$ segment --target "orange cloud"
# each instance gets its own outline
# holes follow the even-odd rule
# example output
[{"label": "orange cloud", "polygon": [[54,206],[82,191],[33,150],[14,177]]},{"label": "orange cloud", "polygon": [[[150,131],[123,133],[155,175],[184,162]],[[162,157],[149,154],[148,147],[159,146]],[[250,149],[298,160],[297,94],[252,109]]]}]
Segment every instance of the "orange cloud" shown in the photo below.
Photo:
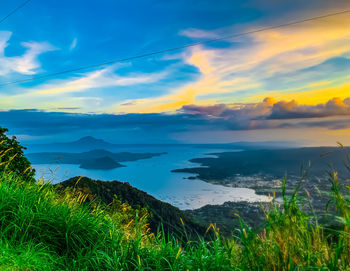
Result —
[{"label": "orange cloud", "polygon": [[344,99],[350,96],[350,83],[346,83],[341,85],[325,88],[316,88],[312,90],[298,92],[288,91],[274,91],[266,92],[262,94],[251,97],[246,101],[250,102],[259,101],[267,95],[272,95],[278,100],[289,100],[293,99],[300,103],[305,104],[313,105],[326,102],[332,97],[338,97]]},{"label": "orange cloud", "polygon": [[[349,85],[344,85],[337,88],[321,88],[333,83],[333,78],[326,78],[320,82],[310,82],[309,88],[316,88],[310,91],[301,92],[285,90],[278,92],[269,92],[263,87],[264,81],[277,74],[285,74],[317,65],[331,58],[345,55],[350,53],[350,16],[342,15],[277,29],[257,33],[232,41],[239,42],[228,48],[214,48],[199,47],[190,50],[183,54],[184,62],[197,68],[201,74],[200,78],[196,81],[155,98],[138,99],[136,104],[127,108],[122,108],[128,112],[163,112],[176,110],[187,104],[208,105],[219,102],[216,94],[230,93],[236,97],[235,101],[243,100],[242,96],[238,96],[237,92],[244,93],[244,101],[255,102],[267,96],[272,96],[279,100],[284,99],[296,99],[299,103],[312,104],[322,103],[335,96],[345,98],[350,91]],[[220,98],[220,102],[229,103],[229,98]],[[118,112],[119,105],[115,105]],[[206,97],[210,95],[210,99]]]},{"label": "orange cloud", "polygon": [[321,103],[316,105],[310,105],[300,104],[294,100],[285,101],[285,100],[277,101],[269,96],[261,102],[236,106],[235,104],[220,104],[207,106],[189,105],[183,106],[180,112],[193,115],[199,115],[209,117],[223,118],[229,120],[234,119],[238,121],[247,120],[251,120],[250,124],[253,128],[254,123],[260,123],[261,120],[266,119],[270,120],[299,119],[325,118],[339,116],[350,116],[350,98],[343,99],[336,97],[329,100],[325,103]]}]

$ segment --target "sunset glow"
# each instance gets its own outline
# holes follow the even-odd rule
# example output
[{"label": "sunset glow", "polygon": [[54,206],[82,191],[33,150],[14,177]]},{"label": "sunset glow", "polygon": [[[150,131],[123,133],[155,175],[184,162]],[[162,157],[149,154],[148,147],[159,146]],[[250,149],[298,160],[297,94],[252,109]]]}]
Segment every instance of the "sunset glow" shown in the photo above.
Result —
[{"label": "sunset glow", "polygon": [[[162,134],[165,142],[183,142],[190,135],[214,133],[201,140],[212,142],[215,134],[220,131],[219,141],[234,141],[243,139],[254,130],[253,141],[265,140],[273,134],[278,138],[310,143],[315,134],[322,132],[322,144],[332,144],[340,138],[349,144],[350,110],[350,15],[345,13],[244,35],[234,38],[156,55],[150,57],[68,73],[23,83],[2,86],[0,93],[0,119],[26,138],[53,138],[54,134],[43,134],[20,129],[16,123],[16,114],[34,111],[43,118],[52,111],[63,116],[68,113],[77,118],[83,114],[104,114],[108,116],[125,116],[136,113],[140,118],[140,125],[136,121],[134,129],[140,129],[141,133],[153,135],[150,140],[157,141]],[[17,16],[0,26],[0,80],[2,84],[89,65],[217,38],[237,33],[241,33],[338,12],[350,7],[346,1],[312,1],[306,5],[302,2],[284,6],[268,1],[250,1],[244,4],[225,0],[216,7],[208,3],[196,10],[186,9],[183,15],[176,13],[166,18],[167,11],[181,9],[185,3],[157,4],[151,12],[155,16],[143,25],[133,23],[147,16],[132,10],[126,18],[120,8],[115,15],[114,3],[103,0],[97,9],[96,3],[89,2],[87,11],[76,10],[67,0],[59,4],[47,6],[32,3]],[[121,124],[107,133],[107,137],[122,130],[120,141],[129,142],[127,135],[133,131]],[[183,128],[180,121],[165,127],[157,120],[168,117],[193,120]],[[225,106],[225,110],[236,112],[213,116],[205,114],[207,108]],[[149,130],[142,125],[142,114],[154,114],[155,118],[153,125]],[[290,113],[279,120],[273,113],[282,103]],[[51,21],[60,15],[55,11],[60,7],[65,14],[61,26],[55,26]],[[26,24],[41,27],[40,33],[27,33]],[[38,8],[49,16],[39,21],[34,15]],[[203,109],[198,113],[184,116],[190,106]],[[291,137],[290,129],[302,129],[304,136]],[[99,21],[86,20],[96,8]],[[319,115],[310,117],[309,111],[319,110]],[[212,20],[201,20],[205,15]],[[72,136],[80,134],[76,131],[72,131]],[[231,16],[221,16],[223,11]],[[258,110],[263,104],[264,111]],[[26,17],[26,22],[20,20]]]}]

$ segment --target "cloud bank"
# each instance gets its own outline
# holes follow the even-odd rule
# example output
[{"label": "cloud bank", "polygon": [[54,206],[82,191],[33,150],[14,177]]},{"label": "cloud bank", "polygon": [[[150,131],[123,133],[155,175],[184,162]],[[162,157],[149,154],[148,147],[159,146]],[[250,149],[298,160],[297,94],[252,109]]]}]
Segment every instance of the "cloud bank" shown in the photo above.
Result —
[{"label": "cloud bank", "polygon": [[318,118],[322,118],[338,116],[350,116],[350,97],[343,100],[339,98],[334,98],[323,104],[311,105],[304,105],[298,104],[295,100],[287,101],[276,101],[272,98],[267,97],[262,102],[250,104],[221,104],[208,106],[188,105],[182,107],[181,112],[188,114],[228,119],[242,119],[249,120],[274,119],[278,120],[285,119],[295,119]]},{"label": "cloud bank", "polygon": [[87,114],[39,111],[34,109],[30,110],[20,110],[0,111],[0,126],[9,127],[13,133],[29,136],[56,136],[60,134],[80,135],[95,134],[113,134],[116,138],[121,134],[138,138],[151,135],[166,141],[175,134],[191,133],[193,138],[201,134],[206,133],[237,131],[274,131],[278,129],[298,129],[303,128],[303,133],[314,132],[318,129],[335,130],[350,129],[350,99],[333,98],[326,103],[313,106],[307,105],[301,105],[294,101],[276,101],[271,98],[266,98],[262,102],[249,104],[221,104],[209,106],[185,105],[176,114],[154,113],[133,113],[116,115],[112,114]]}]

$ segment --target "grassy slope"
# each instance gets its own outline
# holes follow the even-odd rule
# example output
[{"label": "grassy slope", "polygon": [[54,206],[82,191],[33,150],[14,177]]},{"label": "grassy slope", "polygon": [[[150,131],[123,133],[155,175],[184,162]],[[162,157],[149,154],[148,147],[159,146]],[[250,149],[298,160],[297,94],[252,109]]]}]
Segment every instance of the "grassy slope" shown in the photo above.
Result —
[{"label": "grassy slope", "polygon": [[174,234],[179,237],[183,238],[184,227],[181,222],[181,218],[184,221],[186,233],[190,239],[195,239],[197,235],[204,236],[207,228],[198,223],[190,216],[186,214],[177,208],[167,203],[160,201],[144,192],[131,186],[130,184],[117,181],[99,181],[84,177],[78,181],[78,177],[74,177],[55,186],[60,192],[68,188],[74,188],[93,196],[88,198],[88,200],[96,196],[100,200],[107,205],[113,202],[114,195],[123,202],[127,202],[131,206],[135,208],[146,208],[152,214],[149,220],[150,227],[153,233],[163,229],[166,234]]},{"label": "grassy slope", "polygon": [[0,270],[312,270],[349,270],[350,262],[350,197],[339,193],[341,182],[336,174],[330,177],[332,185],[331,194],[338,209],[338,216],[331,219],[339,221],[337,231],[326,229],[321,224],[315,223],[315,218],[302,212],[297,194],[291,197],[285,197],[283,206],[272,204],[266,215],[266,227],[260,235],[244,225],[234,239],[223,239],[218,232],[213,240],[182,243],[175,239],[169,240],[161,236],[149,232],[145,216],[126,205],[121,205],[115,209],[105,208],[83,204],[85,195],[79,194],[59,196],[51,185],[43,184],[28,184],[12,174],[0,173]]},{"label": "grassy slope", "polygon": [[73,198],[69,196],[59,196],[52,186],[47,184],[41,185],[24,183],[21,179],[9,174],[2,174],[0,185],[0,254],[0,270],[136,270],[164,270],[169,269],[184,270],[188,267],[196,269],[217,269],[220,264],[229,268],[229,258],[223,254],[217,255],[213,246],[218,246],[217,242],[198,242],[202,247],[195,248],[189,245],[186,258],[183,254],[186,247],[181,248],[180,242],[175,239],[166,241],[163,235],[150,233],[144,216],[126,205],[112,213],[106,208],[84,204],[84,195],[82,194]]}]

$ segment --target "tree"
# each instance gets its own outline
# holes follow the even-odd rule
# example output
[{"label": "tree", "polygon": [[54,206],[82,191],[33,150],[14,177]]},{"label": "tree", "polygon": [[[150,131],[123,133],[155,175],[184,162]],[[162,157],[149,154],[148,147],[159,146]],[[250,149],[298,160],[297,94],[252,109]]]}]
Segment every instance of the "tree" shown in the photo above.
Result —
[{"label": "tree", "polygon": [[25,180],[32,181],[34,180],[35,170],[32,168],[30,163],[26,157],[25,157],[23,152],[26,148],[20,145],[15,136],[13,136],[10,138],[4,134],[8,132],[8,129],[0,127],[0,172],[12,172],[18,175],[21,175]]}]

